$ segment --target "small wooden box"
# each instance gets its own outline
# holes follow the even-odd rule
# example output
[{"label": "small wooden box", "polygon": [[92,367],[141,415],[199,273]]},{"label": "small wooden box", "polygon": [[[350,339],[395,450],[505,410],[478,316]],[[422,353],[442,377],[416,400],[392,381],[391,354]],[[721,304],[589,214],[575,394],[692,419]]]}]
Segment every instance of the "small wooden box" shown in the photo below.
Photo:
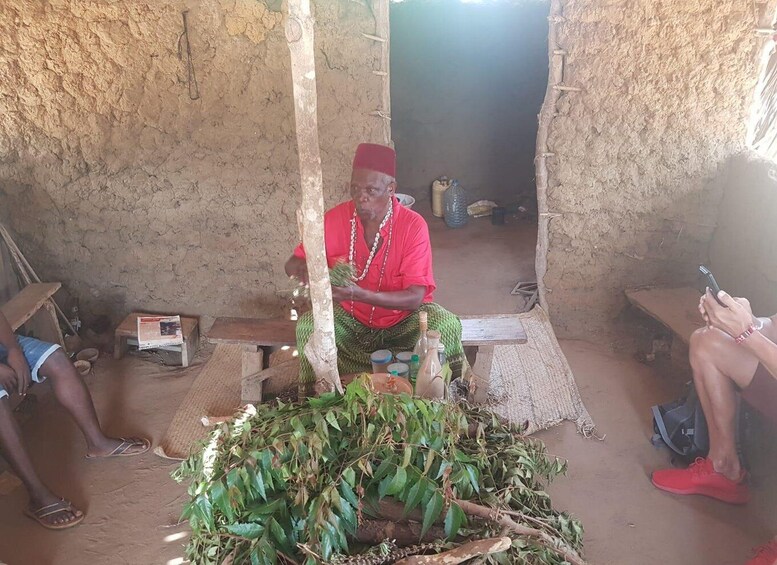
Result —
[{"label": "small wooden box", "polygon": [[[166,346],[159,348],[169,351],[180,351],[182,367],[188,367],[195,355],[199,346],[199,334],[198,319],[194,318],[181,316],[181,325],[183,337],[183,345]],[[137,319],[142,316],[155,316],[160,314],[153,314],[133,312],[127,316],[121,324],[115,330],[114,359],[121,359],[127,351],[131,341],[137,342]]]}]

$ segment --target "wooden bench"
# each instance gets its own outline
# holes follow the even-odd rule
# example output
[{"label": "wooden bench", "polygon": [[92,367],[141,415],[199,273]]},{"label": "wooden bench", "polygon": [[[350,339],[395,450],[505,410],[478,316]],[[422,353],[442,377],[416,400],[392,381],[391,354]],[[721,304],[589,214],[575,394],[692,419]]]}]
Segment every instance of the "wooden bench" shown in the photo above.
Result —
[{"label": "wooden bench", "polygon": [[650,287],[646,288],[632,289],[626,291],[626,296],[630,303],[665,326],[681,339],[688,346],[692,333],[705,325],[698,310],[699,299],[701,294],[696,288],[690,287],[673,288]]},{"label": "wooden bench", "polygon": [[[13,331],[17,330],[26,323],[31,321],[35,323],[36,337],[45,341],[59,344],[64,347],[64,341],[59,324],[55,308],[51,301],[52,297],[61,288],[61,283],[55,282],[48,283],[32,283],[26,286],[10,300],[1,306],[0,309],[8,321]],[[32,320],[41,309],[43,315],[40,320]]]},{"label": "wooden bench", "polygon": [[[287,346],[292,347],[296,345],[296,322],[283,318],[261,319],[224,317],[216,319],[207,335],[208,340],[215,343],[235,345],[242,348],[242,376],[244,384],[249,380],[253,389],[250,397],[261,397],[262,383],[273,375],[263,371],[269,368],[270,355],[274,349]],[[474,357],[471,385],[471,400],[478,402],[484,401],[487,394],[493,358],[493,348],[497,345],[526,343],[527,339],[523,326],[518,315],[506,315],[462,316],[462,342],[469,357]]]}]

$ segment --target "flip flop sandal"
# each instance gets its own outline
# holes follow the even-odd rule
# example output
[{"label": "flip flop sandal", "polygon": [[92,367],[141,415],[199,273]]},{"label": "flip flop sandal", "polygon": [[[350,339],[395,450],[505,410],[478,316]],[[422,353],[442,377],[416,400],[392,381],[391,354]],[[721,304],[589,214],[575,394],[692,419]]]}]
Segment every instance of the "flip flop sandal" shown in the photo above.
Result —
[{"label": "flip flop sandal", "polygon": [[[76,516],[77,509],[67,500],[63,499],[52,504],[44,506],[35,510],[26,509],[24,512],[25,515],[39,523],[42,527],[52,530],[61,530],[73,527],[82,522],[85,516],[82,512],[80,516]],[[76,517],[72,520],[61,524],[55,524],[47,522],[46,518],[61,513],[70,513]]]},{"label": "flip flop sandal", "polygon": [[[86,459],[97,459],[117,457],[129,457],[139,455],[147,452],[151,446],[150,440],[143,438],[117,438],[121,439],[121,443],[111,452],[105,455],[86,455]],[[127,451],[136,446],[143,446],[142,450],[129,452]]]}]

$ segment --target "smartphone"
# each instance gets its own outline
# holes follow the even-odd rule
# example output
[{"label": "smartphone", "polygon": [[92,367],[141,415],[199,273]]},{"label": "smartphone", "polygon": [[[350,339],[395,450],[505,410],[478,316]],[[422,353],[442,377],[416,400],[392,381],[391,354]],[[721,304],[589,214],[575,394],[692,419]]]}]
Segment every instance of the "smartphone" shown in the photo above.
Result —
[{"label": "smartphone", "polygon": [[722,306],[726,307],[726,305],[718,298],[718,294],[721,290],[715,278],[710,270],[704,265],[699,265],[699,271],[705,279],[706,287],[710,289],[714,297],[718,303]]}]

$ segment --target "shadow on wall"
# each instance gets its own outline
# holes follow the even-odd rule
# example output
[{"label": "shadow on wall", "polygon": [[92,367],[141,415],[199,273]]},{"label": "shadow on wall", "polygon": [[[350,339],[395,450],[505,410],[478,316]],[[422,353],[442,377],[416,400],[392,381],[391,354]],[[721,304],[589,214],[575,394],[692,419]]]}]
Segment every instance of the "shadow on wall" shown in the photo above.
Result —
[{"label": "shadow on wall", "polygon": [[757,315],[770,315],[777,312],[777,247],[775,241],[777,234],[777,163],[751,152],[746,152],[731,158],[720,210],[718,226],[714,234],[710,250],[711,267],[722,287],[732,294],[748,297]]},{"label": "shadow on wall", "polygon": [[506,204],[520,200],[532,205],[536,200],[533,165],[537,130],[537,119],[547,84],[547,30],[548,2],[526,2],[518,4],[494,3],[470,5],[454,1],[410,2],[391,5],[391,66],[392,132],[398,154],[398,181],[402,191],[426,200],[432,180],[442,174],[458,178],[468,191],[470,199],[489,198]]}]

